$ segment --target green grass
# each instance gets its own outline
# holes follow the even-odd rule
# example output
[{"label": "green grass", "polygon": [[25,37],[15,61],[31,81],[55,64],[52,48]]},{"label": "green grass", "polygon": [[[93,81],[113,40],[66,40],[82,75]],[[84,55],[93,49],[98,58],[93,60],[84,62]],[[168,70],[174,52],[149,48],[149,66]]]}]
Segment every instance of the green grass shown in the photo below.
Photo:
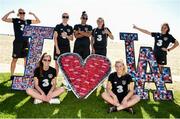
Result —
[{"label": "green grass", "polygon": [[153,101],[151,92],[150,94],[151,100],[149,101],[143,101],[143,100],[134,107],[136,114],[132,115],[126,112],[122,111],[109,114],[107,113],[108,105],[104,103],[104,102],[101,98],[100,93],[104,90],[96,91],[87,98],[88,99],[83,100],[77,99],[72,92],[66,93],[63,94],[60,98],[62,101],[60,105],[51,105],[46,103],[42,104],[34,105],[33,103],[33,99],[26,95],[27,94],[23,91],[17,91],[11,90],[11,81],[8,81],[9,77],[9,74],[0,73],[0,118],[43,118],[47,117],[54,118],[60,117],[69,118],[101,118],[153,118],[157,118],[161,117],[166,118],[176,118],[180,117],[180,92],[176,91],[174,92],[175,98],[175,100],[171,102],[165,101],[157,102]]}]

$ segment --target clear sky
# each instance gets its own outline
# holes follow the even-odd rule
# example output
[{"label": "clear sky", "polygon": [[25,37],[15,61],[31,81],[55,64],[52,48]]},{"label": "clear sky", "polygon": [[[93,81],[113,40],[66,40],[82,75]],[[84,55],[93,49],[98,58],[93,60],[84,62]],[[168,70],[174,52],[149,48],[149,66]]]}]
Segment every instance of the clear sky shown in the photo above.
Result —
[{"label": "clear sky", "polygon": [[[40,26],[53,26],[53,27],[57,24],[61,22],[61,14],[64,12],[68,12],[70,16],[69,24],[74,26],[74,24],[80,23],[80,18],[82,11],[86,11],[89,17],[88,23],[94,27],[96,27],[96,19],[99,17],[104,17],[106,26],[110,28],[114,35],[116,39],[119,39],[119,32],[138,32],[132,28],[132,24],[136,24],[136,25],[151,31],[160,31],[161,23],[168,22],[170,25],[171,29],[170,33],[179,40],[180,38],[180,0],[0,0],[0,15],[1,19],[8,11],[15,10],[15,14],[10,15],[10,17],[16,17],[18,8],[22,8],[25,9],[26,13],[30,11],[35,13],[39,17],[41,21]],[[7,34],[13,34],[13,29],[12,24],[0,21],[0,33]],[[147,36],[143,34],[138,34],[142,38],[146,38]],[[28,14],[26,14],[26,18],[34,18]]]}]

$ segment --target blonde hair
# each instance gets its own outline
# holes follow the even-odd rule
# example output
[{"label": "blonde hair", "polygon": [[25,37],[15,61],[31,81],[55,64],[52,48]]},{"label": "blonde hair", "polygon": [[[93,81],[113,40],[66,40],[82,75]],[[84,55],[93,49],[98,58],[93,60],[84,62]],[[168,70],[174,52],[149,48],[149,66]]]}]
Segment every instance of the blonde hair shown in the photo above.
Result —
[{"label": "blonde hair", "polygon": [[122,59],[115,61],[115,67],[118,63],[122,64],[124,68],[123,69],[122,76],[126,75],[127,74],[127,70],[126,66],[123,61]]}]

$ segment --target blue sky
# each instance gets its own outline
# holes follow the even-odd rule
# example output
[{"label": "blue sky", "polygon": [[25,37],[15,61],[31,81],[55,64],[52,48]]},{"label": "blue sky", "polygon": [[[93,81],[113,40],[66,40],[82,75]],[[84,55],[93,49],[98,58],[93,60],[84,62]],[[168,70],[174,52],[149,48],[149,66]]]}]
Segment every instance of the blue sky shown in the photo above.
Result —
[{"label": "blue sky", "polygon": [[[27,0],[0,0],[0,15],[1,19],[8,11],[15,10],[16,13],[11,15],[10,17],[16,17],[17,12],[18,8],[24,8],[27,13],[30,11],[35,13],[39,17],[41,21],[40,26],[54,26],[61,22],[61,14],[64,12],[68,12],[70,16],[69,24],[72,25],[80,23],[80,16],[82,11],[87,11],[89,17],[88,24],[90,24],[94,27],[96,27],[96,19],[99,17],[104,17],[106,26],[110,28],[114,35],[116,39],[119,39],[119,32],[138,32],[132,28],[132,24],[136,24],[136,25],[151,31],[160,31],[160,27],[162,23],[167,22],[170,24],[171,30],[171,34],[177,38],[177,41],[180,37],[180,0]],[[0,33],[7,34],[13,34],[13,29],[12,24],[7,23],[0,21]],[[33,18],[33,17],[26,13],[26,18]],[[139,34],[141,38],[148,37],[143,34]]]}]

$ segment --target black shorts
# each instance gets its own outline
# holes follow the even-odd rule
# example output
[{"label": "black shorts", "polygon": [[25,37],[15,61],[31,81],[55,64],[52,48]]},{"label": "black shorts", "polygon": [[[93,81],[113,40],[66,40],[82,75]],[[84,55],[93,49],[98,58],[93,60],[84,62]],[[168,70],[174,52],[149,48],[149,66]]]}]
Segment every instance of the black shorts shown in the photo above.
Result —
[{"label": "black shorts", "polygon": [[97,54],[101,55],[106,56],[107,52],[107,48],[95,48],[95,54]]},{"label": "black shorts", "polygon": [[54,46],[54,60],[57,60],[60,55],[66,53],[70,52],[70,47],[68,47],[60,48],[60,54],[56,54],[56,48]]},{"label": "black shorts", "polygon": [[73,52],[76,53],[77,53],[81,56],[83,60],[88,56],[90,55],[90,49],[88,48],[78,47],[74,47],[74,48]]},{"label": "black shorts", "polygon": [[154,52],[154,55],[158,64],[161,65],[166,65],[167,63],[167,55],[164,53]]},{"label": "black shorts", "polygon": [[14,41],[13,44],[13,50],[12,57],[15,58],[25,58],[28,54],[28,50],[29,52],[28,48],[29,50],[29,42],[27,41],[22,42],[18,42]]},{"label": "black shorts", "polygon": [[117,96],[119,103],[121,103],[124,98],[128,93],[129,92],[124,93],[126,92],[120,94],[115,91],[112,92]]}]

